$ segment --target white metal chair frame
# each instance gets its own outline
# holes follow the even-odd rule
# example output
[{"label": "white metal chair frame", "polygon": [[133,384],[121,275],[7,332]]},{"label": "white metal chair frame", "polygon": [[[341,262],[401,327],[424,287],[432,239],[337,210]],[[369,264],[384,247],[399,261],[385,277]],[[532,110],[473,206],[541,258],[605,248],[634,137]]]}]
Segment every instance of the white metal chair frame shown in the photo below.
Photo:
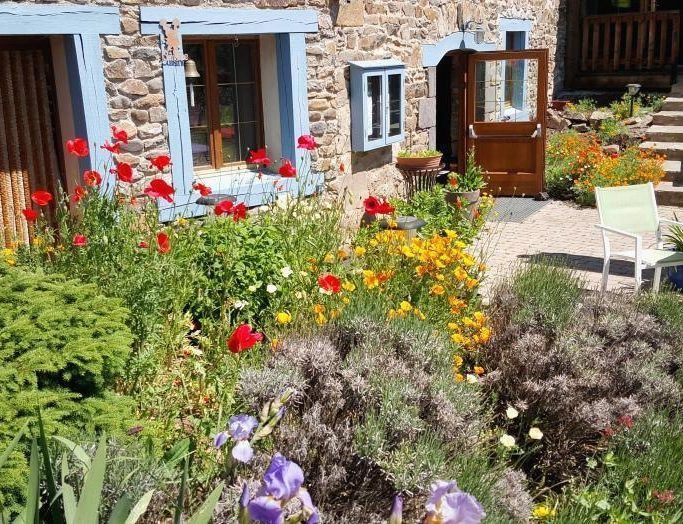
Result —
[{"label": "white metal chair frame", "polygon": [[[611,258],[634,262],[635,292],[639,291],[642,284],[642,273],[643,269],[655,268],[652,290],[658,292],[660,287],[662,268],[679,266],[683,264],[681,260],[669,262],[650,264],[643,260],[643,239],[641,234],[622,230],[604,224],[603,215],[597,196],[599,191],[609,191],[609,188],[596,188],[596,197],[601,223],[596,225],[602,233],[604,252],[604,258],[601,288],[603,292],[607,290]],[[654,186],[649,182],[652,200],[657,219],[656,236],[656,249],[664,250],[663,231],[663,226],[682,225],[683,223],[672,220],[661,218],[656,211],[657,207]],[[612,254],[610,242],[609,233],[620,235],[633,239],[635,247],[633,256],[622,253]]]}]

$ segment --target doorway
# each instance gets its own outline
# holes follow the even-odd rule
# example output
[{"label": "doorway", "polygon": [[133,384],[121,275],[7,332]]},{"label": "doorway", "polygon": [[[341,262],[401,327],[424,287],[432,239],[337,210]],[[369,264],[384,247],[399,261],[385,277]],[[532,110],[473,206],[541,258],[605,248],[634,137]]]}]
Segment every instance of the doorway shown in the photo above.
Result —
[{"label": "doorway", "polygon": [[441,60],[437,66],[436,73],[436,102],[437,106],[436,121],[436,145],[438,150],[443,153],[443,161],[451,171],[459,171],[463,165],[466,152],[464,132],[466,125],[465,121],[467,58],[474,51],[466,50],[448,52]]},{"label": "doorway", "polygon": [[3,146],[0,150],[0,244],[7,246],[30,241],[30,225],[22,216],[22,209],[32,208],[31,193],[37,190],[44,190],[56,194],[57,187],[64,184],[59,131],[50,41],[48,37],[0,37],[0,142]]}]

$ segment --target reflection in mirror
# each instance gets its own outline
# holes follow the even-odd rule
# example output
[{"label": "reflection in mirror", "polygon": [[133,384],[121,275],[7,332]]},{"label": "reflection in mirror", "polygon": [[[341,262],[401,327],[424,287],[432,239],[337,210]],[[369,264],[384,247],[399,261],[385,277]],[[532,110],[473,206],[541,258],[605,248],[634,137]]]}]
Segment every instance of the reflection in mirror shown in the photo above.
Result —
[{"label": "reflection in mirror", "polygon": [[368,132],[367,136],[368,140],[376,140],[382,138],[382,96],[381,91],[382,77],[377,75],[372,75],[367,77],[367,89],[368,107],[367,118],[368,120],[366,128]]}]

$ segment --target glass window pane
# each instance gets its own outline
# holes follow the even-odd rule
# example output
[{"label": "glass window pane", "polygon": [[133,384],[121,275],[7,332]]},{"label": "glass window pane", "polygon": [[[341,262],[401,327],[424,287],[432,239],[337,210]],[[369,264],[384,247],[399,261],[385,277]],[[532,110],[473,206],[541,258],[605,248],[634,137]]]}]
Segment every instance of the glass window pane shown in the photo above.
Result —
[{"label": "glass window pane", "polygon": [[255,47],[253,43],[240,42],[234,47],[235,53],[236,82],[240,83],[245,82],[252,82],[255,80],[252,53]]},{"label": "glass window pane", "polygon": [[207,123],[207,112],[206,89],[204,85],[197,85],[187,80],[187,88],[188,106],[190,127],[204,127]]},{"label": "glass window pane", "polygon": [[211,164],[208,129],[196,128],[190,130],[191,136],[191,143],[193,162],[193,166],[206,166]]},{"label": "glass window pane", "polygon": [[238,108],[239,122],[253,122],[257,120],[257,116],[256,105],[257,101],[256,84],[242,84],[237,86],[238,100]]},{"label": "glass window pane", "polygon": [[240,155],[240,145],[239,129],[237,125],[232,125],[228,126],[225,126],[221,128],[223,163],[228,164],[233,162],[237,162],[244,159]]},{"label": "glass window pane", "polygon": [[246,159],[249,150],[257,149],[261,147],[258,139],[257,124],[254,123],[239,124],[240,135],[242,160]]},{"label": "glass window pane", "polygon": [[401,86],[402,74],[392,74],[388,76],[389,115],[389,136],[396,136],[401,134],[402,122],[401,101]]},{"label": "glass window pane", "polygon": [[222,85],[218,87],[219,103],[219,120],[221,125],[226,124],[237,123],[237,100],[235,94],[235,86],[228,86]]},{"label": "glass window pane", "polygon": [[222,43],[215,46],[217,80],[219,84],[226,83],[235,83],[234,69],[235,70],[234,64],[233,43]]},{"label": "glass window pane", "polygon": [[481,122],[488,122],[528,121],[536,119],[536,110],[538,71],[538,60],[524,59],[496,60],[477,61],[475,68],[475,120]]},{"label": "glass window pane", "polygon": [[368,140],[376,140],[383,137],[382,126],[382,118],[383,114],[382,105],[382,94],[381,92],[382,76],[367,76],[367,110],[368,112],[366,116],[367,120],[366,125]]}]

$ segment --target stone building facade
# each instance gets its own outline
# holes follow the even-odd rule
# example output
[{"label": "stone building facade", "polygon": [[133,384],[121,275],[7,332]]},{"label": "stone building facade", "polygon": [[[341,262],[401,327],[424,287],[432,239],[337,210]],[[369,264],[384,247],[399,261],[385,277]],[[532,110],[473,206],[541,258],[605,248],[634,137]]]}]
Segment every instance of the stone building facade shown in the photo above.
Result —
[{"label": "stone building facade", "polygon": [[[500,28],[512,20],[527,29],[526,41],[529,48],[546,48],[550,50],[549,79],[550,92],[562,86],[564,42],[563,0],[222,0],[180,0],[173,7],[160,0],[84,0],[70,3],[38,0],[0,3],[0,22],[4,6],[18,8],[30,6],[69,10],[69,6],[115,8],[121,30],[99,35],[107,112],[110,123],[124,129],[131,138],[116,158],[137,168],[140,179],[134,187],[138,192],[151,172],[147,160],[152,155],[172,151],[173,131],[168,126],[180,117],[169,105],[169,77],[162,62],[162,38],[154,30],[154,21],[143,20],[142,11],[157,7],[161,9],[224,10],[239,9],[296,11],[305,10],[315,12],[317,28],[305,33],[305,93],[307,107],[297,109],[308,118],[304,125],[291,128],[308,130],[320,144],[312,159],[313,170],[324,175],[328,190],[338,193],[349,189],[355,206],[368,194],[392,195],[400,189],[400,178],[393,164],[397,151],[409,145],[416,149],[436,146],[437,107],[436,90],[438,57],[473,41],[483,43],[485,49],[506,49],[506,33]],[[403,62],[405,69],[404,141],[365,152],[354,152],[351,143],[351,91],[349,76],[349,61],[383,60],[389,58]],[[264,52],[281,53],[280,42],[270,42],[271,35],[260,35],[261,55],[262,108],[266,139],[276,137],[286,129],[276,122],[281,115],[271,111],[271,93],[266,83],[270,77],[264,66]],[[176,178],[180,169],[187,171],[189,164],[172,154]],[[207,178],[213,183],[221,177],[234,177],[234,170],[218,171]],[[184,39],[193,23],[182,20],[180,32]],[[202,179],[201,173],[180,174],[187,180]],[[283,146],[268,144],[277,155],[284,155]],[[67,165],[66,172],[78,173],[78,166]],[[281,111],[283,82],[281,77],[279,94]],[[69,184],[77,183],[72,175],[68,175]],[[281,23],[287,29],[286,15]],[[282,74],[278,64],[275,72]]]}]

